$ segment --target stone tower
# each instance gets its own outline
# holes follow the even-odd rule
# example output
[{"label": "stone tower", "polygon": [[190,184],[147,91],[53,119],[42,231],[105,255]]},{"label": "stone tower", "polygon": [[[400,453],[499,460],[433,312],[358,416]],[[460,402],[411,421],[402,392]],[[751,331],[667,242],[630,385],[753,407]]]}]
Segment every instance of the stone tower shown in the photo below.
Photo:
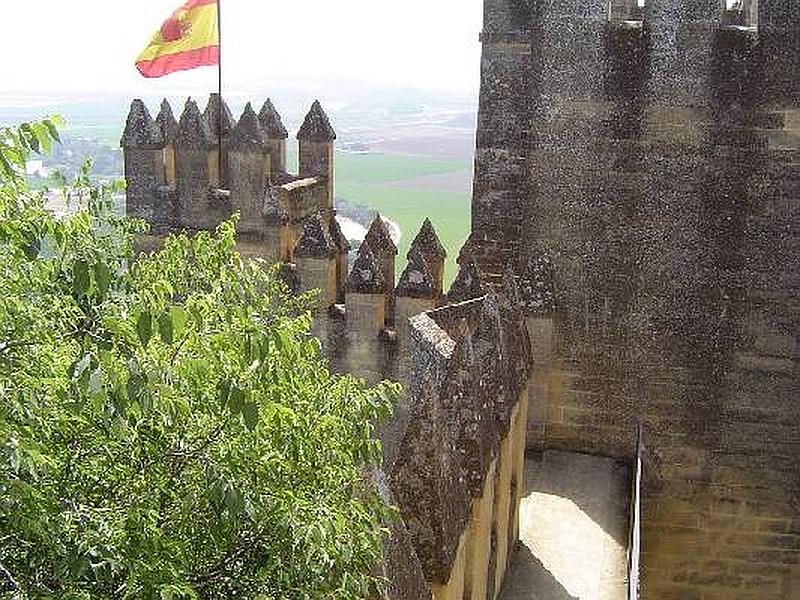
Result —
[{"label": "stone tower", "polygon": [[485,0],[481,86],[471,230],[453,300],[467,296],[476,274],[493,289],[510,267],[518,281],[534,346],[535,365],[529,445],[619,457],[632,457],[638,422],[645,432],[644,598],[793,598],[800,533],[800,414],[796,409],[800,352],[800,270],[797,265],[800,233],[800,4],[787,0],[733,3],[719,1]]}]

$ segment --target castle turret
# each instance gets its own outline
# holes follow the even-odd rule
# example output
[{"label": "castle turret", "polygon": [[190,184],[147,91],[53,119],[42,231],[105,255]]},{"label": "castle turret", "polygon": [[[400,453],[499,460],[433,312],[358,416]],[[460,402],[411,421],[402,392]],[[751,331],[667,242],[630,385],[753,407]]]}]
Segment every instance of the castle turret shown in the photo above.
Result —
[{"label": "castle turret", "polygon": [[253,110],[252,105],[248,102],[241,117],[231,133],[229,147],[229,179],[232,209],[240,211],[240,218],[237,224],[237,232],[248,234],[260,234],[264,232],[265,224],[263,219],[264,191],[267,184],[267,171],[269,164],[269,158],[266,138],[258,117]]},{"label": "castle turret", "polygon": [[295,247],[293,255],[301,282],[301,291],[320,290],[318,309],[326,308],[336,303],[336,248],[323,219],[320,214],[315,214],[306,220],[302,234]]},{"label": "castle turret", "polygon": [[420,251],[416,249],[409,253],[409,262],[401,276],[395,291],[396,317],[395,321],[399,339],[403,342],[408,340],[409,326],[409,318],[413,316],[432,309],[436,307],[438,295],[434,277],[429,268],[426,259]]},{"label": "castle turret", "polygon": [[483,285],[480,274],[474,261],[470,256],[461,261],[458,274],[451,286],[447,295],[447,299],[448,303],[456,303],[478,298],[485,295],[486,291]]},{"label": "castle turret", "polygon": [[230,137],[235,126],[236,122],[227,104],[218,93],[211,93],[204,114],[205,119],[208,124],[214,143],[219,145],[219,187],[228,189],[229,181],[228,177],[229,163],[229,147]]},{"label": "castle turret", "polygon": [[387,309],[387,294],[388,286],[382,270],[367,240],[360,245],[357,258],[347,280],[346,309],[347,307],[348,331],[362,337],[376,339],[384,328]]},{"label": "castle turret", "polygon": [[136,99],[132,103],[120,144],[123,149],[125,176],[127,181],[126,204],[127,214],[153,223],[168,222],[171,215],[171,207],[164,206],[159,199],[158,188],[165,184],[163,157],[164,139],[158,124],[154,121],[142,100]]},{"label": "castle turret", "polygon": [[349,264],[349,253],[351,249],[351,245],[343,233],[335,216],[331,219],[329,230],[337,251],[337,303],[345,303],[345,293]]},{"label": "castle turret", "polygon": [[275,188],[269,186],[265,193],[262,211],[265,230],[263,235],[264,245],[264,257],[271,262],[291,262],[294,245],[294,237],[290,223],[290,217],[282,205],[279,197],[275,192]]},{"label": "castle turret", "polygon": [[176,162],[176,175],[178,199],[178,216],[180,225],[193,229],[212,229],[230,214],[228,203],[212,192],[219,186],[218,171],[218,154],[207,121],[200,112],[195,102],[190,98],[179,121],[178,130],[175,140]]},{"label": "castle turret", "polygon": [[393,240],[386,224],[379,214],[378,213],[371,223],[365,238],[376,257],[386,280],[393,283],[395,279],[395,260],[398,250]]},{"label": "castle turret", "polygon": [[299,174],[304,177],[316,177],[324,179],[326,183],[326,195],[323,206],[332,214],[334,206],[334,143],[336,139],[336,135],[327,116],[318,100],[315,100],[296,136],[299,142]]},{"label": "castle turret", "polygon": [[377,260],[366,240],[359,249],[357,258],[347,280],[346,303],[346,353],[348,370],[373,384],[384,378],[387,356],[387,350],[383,337],[388,309],[387,300],[389,286],[385,280]]},{"label": "castle turret", "polygon": [[424,259],[426,264],[430,271],[437,298],[442,296],[443,288],[444,266],[447,253],[440,241],[436,232],[430,220],[426,217],[418,234],[412,242],[407,258],[411,260],[412,254],[419,253]]},{"label": "castle turret", "polygon": [[396,279],[395,272],[395,262],[398,251],[386,225],[379,213],[372,222],[365,237],[365,241],[373,252],[387,286],[387,324],[394,324],[394,301],[393,286]]},{"label": "castle turret", "polygon": [[160,128],[164,141],[164,147],[163,158],[164,164],[166,185],[174,187],[176,185],[175,170],[175,154],[174,143],[178,128],[178,124],[175,118],[171,107],[168,101],[164,99],[161,104],[159,113],[156,119],[156,122]]},{"label": "castle turret", "polygon": [[259,119],[267,141],[267,147],[270,161],[269,166],[269,172],[273,174],[286,172],[286,153],[288,134],[279,114],[272,103],[271,99],[267,99],[264,104],[259,114]]}]

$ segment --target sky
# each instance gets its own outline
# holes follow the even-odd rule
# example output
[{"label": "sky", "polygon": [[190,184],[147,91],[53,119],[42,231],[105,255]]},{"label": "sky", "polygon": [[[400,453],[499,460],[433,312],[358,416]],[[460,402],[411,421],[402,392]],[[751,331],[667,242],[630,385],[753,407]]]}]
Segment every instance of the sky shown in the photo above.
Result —
[{"label": "sky", "polygon": [[[253,87],[276,86],[384,86],[430,90],[463,97],[473,96],[478,90],[482,0],[409,0],[390,2],[383,0],[222,0],[224,84],[226,91],[241,92]],[[155,30],[183,0],[16,0],[4,3],[0,40],[0,82],[0,101],[25,94],[60,92],[90,95],[144,93],[155,96],[216,88],[216,69],[208,67],[149,81],[140,77],[132,64]]]}]

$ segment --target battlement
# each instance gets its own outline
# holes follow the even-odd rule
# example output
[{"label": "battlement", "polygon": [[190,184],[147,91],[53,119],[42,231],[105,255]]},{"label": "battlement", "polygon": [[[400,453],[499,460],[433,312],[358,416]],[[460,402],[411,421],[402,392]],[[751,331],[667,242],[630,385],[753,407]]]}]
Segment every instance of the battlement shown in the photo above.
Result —
[{"label": "battlement", "polygon": [[[249,102],[237,121],[224,100],[212,93],[203,113],[192,98],[187,101],[177,121],[167,99],[162,102],[158,116],[154,120],[141,99],[133,102],[121,143],[125,157],[125,175],[128,186],[126,207],[128,214],[148,221],[157,232],[210,229],[236,212],[240,214],[237,229],[241,236],[264,245],[264,254],[278,260],[292,261],[292,250],[306,219],[319,211],[329,220],[333,218],[333,144],[335,134],[319,102],[314,102],[299,133],[300,174],[286,172],[286,142],[288,134],[272,102],[267,98],[258,115]],[[277,208],[287,218],[280,228],[274,225]],[[281,227],[288,227],[289,232],[280,232]]]},{"label": "battlement", "polygon": [[391,583],[387,598],[497,598],[518,534],[518,516],[526,435],[531,351],[524,315],[528,311],[519,287],[542,294],[545,283],[519,279],[509,272],[495,285],[488,285],[472,258],[462,258],[458,275],[446,294],[444,289],[446,252],[430,219],[424,219],[399,271],[397,261],[398,249],[383,218],[375,215],[350,267],[351,246],[336,221],[333,199],[335,132],[321,105],[315,101],[298,133],[300,174],[285,172],[285,140],[289,137],[274,106],[268,99],[258,115],[250,102],[236,121],[223,101],[213,95],[204,112],[190,98],[177,121],[165,100],[155,120],[141,100],[134,100],[121,143],[125,154],[128,213],[149,221],[158,235],[171,231],[210,229],[239,211],[237,238],[242,252],[284,264],[281,272],[296,292],[318,291],[312,331],[320,339],[334,367],[374,382],[385,378],[401,381],[404,389],[392,417],[378,432],[384,448],[384,469],[373,476],[386,499],[401,507],[402,519],[391,525],[393,533],[385,548],[384,570]]}]

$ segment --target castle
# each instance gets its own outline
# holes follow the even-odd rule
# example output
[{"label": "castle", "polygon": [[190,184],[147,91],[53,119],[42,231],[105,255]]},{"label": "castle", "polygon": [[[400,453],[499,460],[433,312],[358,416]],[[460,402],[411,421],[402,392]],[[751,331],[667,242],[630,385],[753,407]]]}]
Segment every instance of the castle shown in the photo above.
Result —
[{"label": "castle", "polygon": [[628,460],[633,475],[640,456],[641,470],[631,505],[629,582],[641,578],[641,595],[655,599],[792,599],[800,597],[800,412],[797,407],[800,322],[800,4],[791,0],[485,0],[480,100],[471,234],[459,257],[459,273],[449,290],[443,290],[444,251],[430,222],[423,223],[397,279],[396,248],[380,218],[374,221],[348,272],[349,247],[334,218],[334,131],[320,104],[314,103],[299,131],[299,175],[286,174],[286,130],[269,100],[258,115],[249,104],[237,122],[217,95],[204,113],[190,100],[177,123],[167,102],[155,120],[140,101],[134,101],[123,138],[129,214],[149,220],[155,232],[208,229],[238,210],[242,250],[285,264],[284,273],[298,290],[320,289],[314,328],[334,366],[374,381],[384,377],[400,380],[406,389],[392,421],[383,427],[385,471],[374,475],[386,497],[401,509],[383,560],[391,598],[492,599],[500,595],[520,535],[519,516],[526,452],[566,451]]}]

